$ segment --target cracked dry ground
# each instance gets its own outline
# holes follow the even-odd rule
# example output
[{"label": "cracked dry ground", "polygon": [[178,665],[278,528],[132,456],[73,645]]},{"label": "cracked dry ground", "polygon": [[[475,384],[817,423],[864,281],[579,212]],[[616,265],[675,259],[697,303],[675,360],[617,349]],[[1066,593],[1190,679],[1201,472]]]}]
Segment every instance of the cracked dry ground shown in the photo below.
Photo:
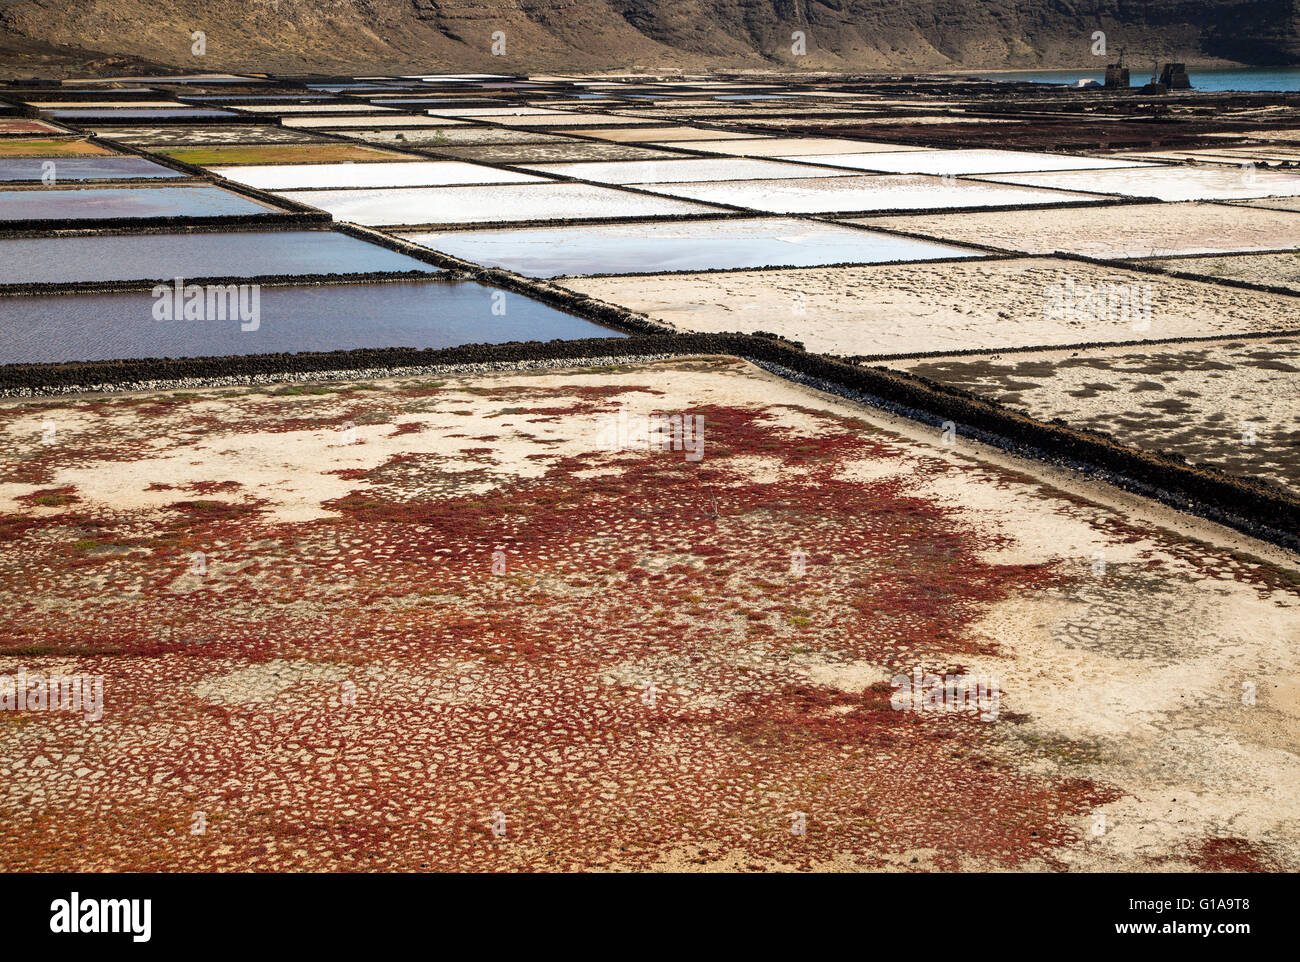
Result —
[{"label": "cracked dry ground", "polygon": [[[0,711],[0,868],[15,869],[1040,869],[1300,867],[1296,668],[1300,597],[1295,574],[1241,542],[1193,540],[1151,505],[1116,509],[960,443],[947,451],[927,429],[785,383],[737,360],[707,358],[625,367],[297,387],[6,401],[0,405],[0,674],[102,674],[106,691],[102,721],[65,711]],[[959,712],[891,710],[889,677],[916,667],[996,676],[1002,693],[996,722]],[[598,435],[617,412],[699,414],[706,420],[704,457],[601,448]],[[1257,687],[1256,705],[1242,705],[1242,682]],[[792,833],[794,812],[806,814],[807,834]],[[806,553],[806,574],[791,570],[795,551]]]}]

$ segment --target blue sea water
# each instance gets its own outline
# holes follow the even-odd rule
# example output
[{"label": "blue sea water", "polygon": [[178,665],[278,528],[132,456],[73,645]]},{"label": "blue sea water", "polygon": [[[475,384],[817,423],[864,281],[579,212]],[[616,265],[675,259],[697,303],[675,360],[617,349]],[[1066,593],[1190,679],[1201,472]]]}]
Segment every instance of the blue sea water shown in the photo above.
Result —
[{"label": "blue sea water", "polygon": [[[1188,69],[1193,90],[1204,91],[1300,91],[1300,66]],[[973,75],[989,80],[1027,82],[1050,84],[1071,84],[1080,79],[1091,79],[1104,83],[1105,63],[1094,70],[1009,71]],[[1128,63],[1132,86],[1140,87],[1150,79],[1148,72],[1151,64],[1132,61]]]}]

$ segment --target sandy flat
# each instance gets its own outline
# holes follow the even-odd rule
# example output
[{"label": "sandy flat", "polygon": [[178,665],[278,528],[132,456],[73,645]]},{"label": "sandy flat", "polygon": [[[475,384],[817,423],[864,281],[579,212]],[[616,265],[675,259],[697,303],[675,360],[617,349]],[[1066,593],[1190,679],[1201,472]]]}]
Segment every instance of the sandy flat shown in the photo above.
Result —
[{"label": "sandy flat", "polygon": [[[1246,213],[1241,207],[1206,203],[1142,204],[1078,209],[983,212],[852,219],[854,223],[883,226],[940,239],[970,242],[1011,251],[1041,254],[1064,252],[1103,258],[1123,258],[1230,251],[1277,250],[1294,246],[1300,225],[1294,216],[1260,210]],[[1286,201],[1259,201],[1259,206],[1278,206]]]},{"label": "sandy flat", "polygon": [[[1245,206],[1264,209],[1290,211],[1300,211],[1300,197],[1276,197],[1264,199],[1234,202],[1240,206]],[[1287,246],[1294,246],[1295,235],[1294,231],[1291,236],[1291,241]]]},{"label": "sandy flat", "polygon": [[[565,279],[563,286],[629,308],[682,329],[702,332],[769,331],[803,343],[810,350],[851,356],[1140,340],[1268,330],[1300,329],[1300,300],[1286,295],[1273,295],[1074,262],[1034,259],[725,273]],[[1131,308],[1098,304],[1077,300],[1093,289],[1125,296]],[[1075,299],[1065,304],[1067,289]]]},{"label": "sandy flat", "polygon": [[[1096,488],[784,382],[728,359],[598,369],[268,389],[0,403],[0,433],[13,457],[0,465],[0,651],[0,672],[102,676],[102,715],[31,709],[7,712],[0,754],[0,863],[6,870],[313,870],[743,868],[958,870],[1215,870],[1234,864],[1289,870],[1300,868],[1300,752],[1297,744],[1300,589],[1276,552],[1106,489]],[[705,419],[700,460],[649,448],[617,427],[663,412]],[[914,672],[965,686],[978,701],[962,710],[900,696]],[[205,834],[190,834],[194,812],[204,813]]]},{"label": "sandy flat", "polygon": [[1142,261],[1145,266],[1153,266],[1172,272],[1197,275],[1209,279],[1225,278],[1275,287],[1287,288],[1300,294],[1300,252],[1270,254],[1160,259]]},{"label": "sandy flat", "polygon": [[1001,400],[1044,420],[1060,417],[1072,425],[1108,432],[1122,441],[1145,450],[1178,452],[1192,463],[1208,463],[1242,476],[1267,479],[1300,494],[1300,393],[1294,389],[1300,370],[1300,338],[1284,338],[1099,349],[1084,353],[1049,351],[984,357],[901,361],[897,366],[953,386]]}]

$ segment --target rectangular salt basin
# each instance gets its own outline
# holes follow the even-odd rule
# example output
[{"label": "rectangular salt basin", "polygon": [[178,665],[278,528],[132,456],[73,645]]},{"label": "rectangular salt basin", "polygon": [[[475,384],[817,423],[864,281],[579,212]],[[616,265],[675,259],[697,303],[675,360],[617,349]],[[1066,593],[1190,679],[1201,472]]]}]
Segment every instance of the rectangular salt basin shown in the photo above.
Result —
[{"label": "rectangular salt basin", "polygon": [[1001,183],[1038,187],[1082,190],[1133,197],[1152,198],[1168,202],[1199,200],[1216,200],[1300,195],[1300,175],[1265,170],[1152,166],[1147,168],[987,176],[980,179]]},{"label": "rectangular salt basin", "polygon": [[513,127],[540,127],[544,128],[567,127],[629,126],[643,123],[649,125],[659,122],[651,119],[643,119],[607,114],[597,114],[570,113],[557,116],[517,116],[490,118],[493,122]]},{"label": "rectangular salt basin", "polygon": [[874,175],[754,181],[685,183],[662,186],[643,184],[643,189],[668,196],[735,206],[773,213],[817,213],[962,208],[996,206],[1020,206],[1074,202],[1101,202],[1098,196],[1060,191],[1005,187],[999,190],[985,190],[996,185],[959,181],[946,182],[938,177],[906,175]]},{"label": "rectangular salt basin", "polygon": [[473,145],[444,147],[427,147],[442,156],[491,164],[505,164],[514,165],[556,163],[587,163],[632,160],[670,160],[681,159],[681,155],[632,145],[593,141],[585,142],[568,138],[558,142],[519,144]]},{"label": "rectangular salt basin", "polygon": [[897,173],[942,175],[965,175],[1004,172],[1023,172],[1147,167],[1151,165],[1129,159],[1118,160],[1037,152],[989,149],[968,149],[938,150],[926,149],[865,154],[855,153],[817,155],[808,159],[817,163],[866,170]]},{"label": "rectangular salt basin", "polygon": [[61,283],[215,277],[260,277],[289,275],[421,271],[435,274],[439,269],[413,258],[344,234],[327,231],[224,231],[59,237],[0,238],[0,284]]},{"label": "rectangular salt basin", "polygon": [[[430,118],[397,114],[391,115],[369,115],[340,115],[317,117],[294,116],[281,118],[281,123],[284,127],[317,129],[338,128],[427,127],[431,126]],[[437,120],[438,125],[456,124],[465,122],[451,119]]]},{"label": "rectangular salt basin", "polygon": [[[565,288],[642,313],[680,329],[705,333],[770,331],[804,343],[809,351],[846,355],[905,354],[1243,334],[1252,331],[1300,330],[1300,299],[1068,260],[972,258],[938,263],[799,268],[787,270],[571,278],[556,282]],[[1127,311],[1084,305],[1087,290],[1135,291],[1139,302]],[[1077,296],[1080,307],[1057,310],[1061,297]],[[796,295],[800,310],[791,310]]]},{"label": "rectangular salt basin", "polygon": [[114,156],[114,152],[84,140],[59,138],[30,139],[26,138],[0,138],[0,157],[17,158],[58,159],[59,157]]},{"label": "rectangular salt basin", "polygon": [[757,159],[707,158],[683,158],[666,160],[597,162],[524,165],[525,169],[579,179],[619,185],[713,181],[736,181],[766,179],[784,179],[808,177],[833,177],[855,175],[854,171],[804,166]]},{"label": "rectangular salt basin", "polygon": [[254,307],[253,288],[245,289],[243,316],[227,308],[223,321],[215,297],[211,320],[157,320],[154,313],[165,300],[175,304],[170,290],[157,299],[149,292],[83,295],[0,297],[0,326],[7,332],[0,344],[0,363],[43,363],[138,358],[224,356],[394,347],[445,348],[467,344],[625,336],[514,293],[505,294],[506,311],[493,310],[503,293],[477,283],[430,280],[373,284],[260,287]]},{"label": "rectangular salt basin", "polygon": [[501,170],[483,165],[456,161],[429,161],[421,162],[341,163],[213,167],[213,172],[233,181],[264,190],[281,190],[431,186],[470,184],[516,183],[543,181],[540,177]]},{"label": "rectangular salt basin", "polygon": [[[1278,198],[1240,201],[1232,202],[1236,205],[1255,207],[1281,211],[1300,211],[1300,197],[1282,197]],[[1292,244],[1288,246],[1296,246]]]},{"label": "rectangular salt basin", "polygon": [[241,105],[238,109],[243,112],[277,114],[303,113],[324,114],[361,112],[363,113],[376,113],[392,111],[396,108],[383,107],[366,104],[331,103],[329,104],[255,104]]},{"label": "rectangular salt basin", "polygon": [[1113,156],[1143,160],[1162,161],[1176,163],[1184,162],[1216,164],[1239,167],[1250,162],[1276,163],[1300,159],[1300,148],[1290,148],[1280,149],[1261,146],[1250,148],[1223,148],[1219,150],[1155,151],[1135,151]]},{"label": "rectangular salt basin", "polygon": [[427,108],[433,106],[455,109],[459,107],[496,107],[505,106],[506,102],[496,98],[479,96],[465,96],[451,97],[431,95],[421,91],[419,96],[409,95],[383,95],[367,98],[368,102],[375,104],[416,105]]},{"label": "rectangular salt basin", "polygon": [[184,108],[188,105],[177,100],[102,100],[98,101],[84,100],[77,101],[32,99],[27,101],[30,105],[43,109],[67,108],[72,109],[115,108],[127,107],[136,109],[165,107],[170,108]]},{"label": "rectangular salt basin", "polygon": [[184,102],[218,102],[232,104],[247,102],[270,102],[293,103],[313,101],[318,102],[327,102],[335,99],[331,95],[300,92],[289,94],[262,94],[228,92],[220,94],[184,94]]},{"label": "rectangular salt basin", "polygon": [[[788,139],[782,138],[757,138],[721,142],[710,140],[670,141],[663,145],[695,151],[730,156],[773,158],[794,157],[806,155],[872,153],[912,150],[911,146],[861,142],[829,138]],[[818,162],[818,158],[814,155],[813,162]]]},{"label": "rectangular salt basin", "polygon": [[[1228,279],[1286,289],[1300,295],[1300,257],[1293,252],[1282,253],[1236,254],[1206,257],[1177,257],[1165,259],[1145,259],[1138,264],[1181,275],[1190,275],[1210,281]],[[1300,392],[1294,392],[1299,399]]]},{"label": "rectangular salt basin", "polygon": [[1166,255],[1278,250],[1295,246],[1297,218],[1289,212],[1238,208],[1208,203],[1168,203],[1093,207],[1089,209],[1051,209],[933,214],[854,219],[854,223],[883,226],[944,241],[973,243],[1006,250],[1035,254],[1070,253],[1099,258],[1133,258]]},{"label": "rectangular salt basin", "polygon": [[855,231],[810,221],[773,218],[754,219],[574,226],[500,231],[479,230],[404,234],[412,242],[482,265],[507,269],[530,277],[735,269],[779,266],[796,267],[848,263],[869,263],[980,256],[971,250],[870,231]]},{"label": "rectangular salt basin", "polygon": [[129,120],[138,121],[159,118],[177,119],[182,118],[206,119],[216,117],[233,117],[237,115],[231,111],[213,108],[195,107],[191,108],[147,108],[143,109],[127,108],[89,110],[75,109],[60,109],[47,112],[56,119],[83,121],[112,122]]},{"label": "rectangular salt basin", "polygon": [[216,187],[183,187],[84,188],[64,190],[0,190],[0,221],[45,220],[98,220],[114,218],[133,218],[240,216],[281,213],[280,209]]},{"label": "rectangular salt basin", "polygon": [[[1194,465],[1211,464],[1232,474],[1270,481],[1300,494],[1300,393],[1294,390],[1295,371],[1300,363],[1300,337],[1282,337],[1192,343],[1128,345],[1080,351],[1014,352],[995,359],[959,357],[899,361],[892,365],[957,389],[1002,402],[1042,421],[1059,418],[1074,427],[1106,433],[1120,441],[1146,451],[1175,452]],[[1252,422],[1260,431],[1243,444],[1243,433]]]},{"label": "rectangular salt basin", "polygon": [[358,144],[336,143],[318,144],[219,145],[180,147],[154,147],[153,152],[193,165],[214,168],[244,168],[280,165],[331,164],[351,163],[401,162],[410,160],[410,155]]},{"label": "rectangular salt basin", "polygon": [[689,127],[633,127],[628,129],[618,128],[592,131],[588,136],[620,142],[641,142],[654,141],[660,143],[697,140],[713,141],[751,138],[753,135],[741,132],[723,131]]},{"label": "rectangular salt basin", "polygon": [[430,149],[449,146],[464,145],[480,146],[505,144],[572,143],[574,138],[534,131],[466,125],[461,127],[440,127],[398,130],[367,129],[340,131],[341,136],[370,143],[378,143],[400,146],[413,146]]},{"label": "rectangular salt basin", "polygon": [[489,118],[494,119],[505,116],[539,115],[552,116],[572,116],[567,112],[551,109],[521,106],[500,106],[498,107],[457,107],[443,108],[426,111],[431,116],[441,118]]},{"label": "rectangular salt basin", "polygon": [[37,120],[10,118],[0,118],[0,134],[35,134],[64,133],[63,129],[53,124]]},{"label": "rectangular salt basin", "polygon": [[371,226],[504,222],[590,218],[635,218],[711,212],[712,207],[666,198],[657,198],[583,184],[542,183],[538,184],[372,190],[295,191],[290,195],[293,199],[331,213],[337,220]]},{"label": "rectangular salt basin", "polygon": [[269,124],[224,124],[210,125],[127,126],[95,129],[96,135],[120,142],[148,148],[156,146],[185,146],[287,143],[326,143],[326,139],[307,132],[291,130]]},{"label": "rectangular salt basin", "polygon": [[43,181],[47,175],[56,183],[66,181],[183,178],[185,174],[140,157],[116,157],[0,158],[0,182]]}]

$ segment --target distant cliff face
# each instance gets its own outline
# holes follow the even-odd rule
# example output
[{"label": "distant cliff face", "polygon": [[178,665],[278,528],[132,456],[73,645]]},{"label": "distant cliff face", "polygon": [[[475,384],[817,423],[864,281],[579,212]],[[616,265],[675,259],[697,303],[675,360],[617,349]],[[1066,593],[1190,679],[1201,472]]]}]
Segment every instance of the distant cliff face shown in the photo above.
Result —
[{"label": "distant cliff face", "polygon": [[[10,51],[53,44],[195,69],[354,73],[454,69],[506,71],[643,67],[721,68],[765,67],[849,70],[1088,66],[1104,63],[1122,46],[1137,69],[1154,59],[1229,60],[1261,64],[1300,63],[1300,0],[79,0],[0,0],[0,67]],[[206,54],[192,54],[192,30],[205,32]],[[1106,33],[1106,54],[1095,53],[1094,31]]]}]

